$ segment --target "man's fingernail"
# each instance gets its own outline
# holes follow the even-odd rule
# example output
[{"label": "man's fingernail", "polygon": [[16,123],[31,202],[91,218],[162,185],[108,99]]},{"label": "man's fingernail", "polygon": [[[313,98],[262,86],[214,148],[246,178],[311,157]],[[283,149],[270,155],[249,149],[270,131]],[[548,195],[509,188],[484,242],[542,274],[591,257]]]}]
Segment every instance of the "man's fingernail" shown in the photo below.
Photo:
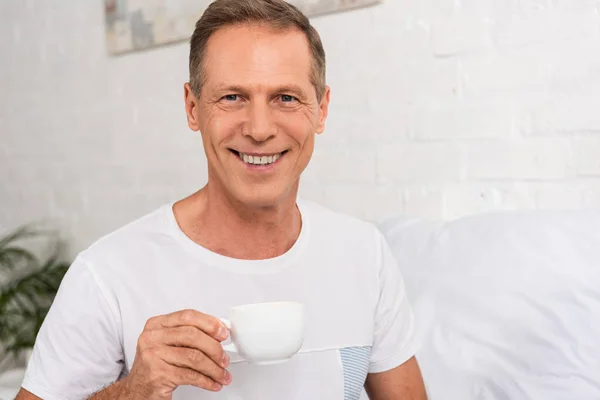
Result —
[{"label": "man's fingernail", "polygon": [[228,372],[230,371],[225,370],[224,381],[227,385],[231,383],[232,378],[230,373]]},{"label": "man's fingernail", "polygon": [[215,382],[214,385],[214,389],[218,391],[222,389],[223,387],[224,386],[219,383]]},{"label": "man's fingernail", "polygon": [[228,335],[228,329],[222,326],[221,326],[218,331],[218,336],[223,340],[227,339]]},{"label": "man's fingernail", "polygon": [[225,368],[229,365],[230,361],[230,360],[229,356],[225,353],[224,352],[222,359],[222,364],[223,368]]}]

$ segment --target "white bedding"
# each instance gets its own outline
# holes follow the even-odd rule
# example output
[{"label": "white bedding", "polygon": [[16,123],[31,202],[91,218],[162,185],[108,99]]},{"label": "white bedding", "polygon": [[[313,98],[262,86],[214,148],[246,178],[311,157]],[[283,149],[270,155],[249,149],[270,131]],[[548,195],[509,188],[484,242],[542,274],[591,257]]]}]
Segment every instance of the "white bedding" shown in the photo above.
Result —
[{"label": "white bedding", "polygon": [[401,266],[416,313],[424,343],[418,355],[432,400],[469,400],[473,399],[540,400],[600,400],[600,212],[518,212],[482,215],[442,224],[402,219],[389,220],[382,227]]}]

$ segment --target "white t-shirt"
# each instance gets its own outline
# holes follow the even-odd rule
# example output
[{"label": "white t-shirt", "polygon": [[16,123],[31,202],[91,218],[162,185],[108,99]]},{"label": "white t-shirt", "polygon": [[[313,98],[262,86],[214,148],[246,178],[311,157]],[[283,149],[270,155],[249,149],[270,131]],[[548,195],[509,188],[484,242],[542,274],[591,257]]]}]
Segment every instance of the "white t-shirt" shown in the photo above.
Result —
[{"label": "white t-shirt", "polygon": [[65,277],[49,313],[39,333],[23,384],[25,389],[46,400],[81,400],[125,376],[132,367],[138,337],[150,317],[190,308],[219,317],[226,317],[230,307],[244,304],[277,301],[298,301],[305,305],[307,327],[304,343],[299,353],[286,363],[269,366],[256,366],[233,358],[229,369],[233,378],[232,384],[215,393],[188,386],[177,388],[173,400],[308,400],[355,400],[359,398],[367,374],[389,370],[402,364],[415,354],[414,319],[397,265],[383,236],[373,225],[331,211],[312,202],[298,201],[303,223],[299,238],[289,251],[278,257],[265,260],[239,260],[213,253],[192,241],[179,229],[170,204],[106,236],[78,255]]}]

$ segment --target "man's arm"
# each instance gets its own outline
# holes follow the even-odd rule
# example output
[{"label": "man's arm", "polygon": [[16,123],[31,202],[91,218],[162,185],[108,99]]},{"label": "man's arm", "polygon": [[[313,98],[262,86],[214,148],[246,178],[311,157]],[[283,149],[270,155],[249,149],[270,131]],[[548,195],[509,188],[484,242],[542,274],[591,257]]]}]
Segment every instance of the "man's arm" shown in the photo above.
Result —
[{"label": "man's arm", "polygon": [[[88,400],[114,400],[122,398],[125,398],[129,400],[133,399],[133,397],[124,396],[126,392],[124,387],[125,383],[124,381],[120,381],[91,396]],[[22,388],[21,389],[14,400],[45,400],[37,396]]]},{"label": "man's arm", "polygon": [[365,388],[371,400],[426,400],[427,397],[421,372],[415,357],[419,344],[417,334],[415,317],[408,299],[402,275],[390,247],[381,233],[377,232],[379,255],[377,260],[379,289],[375,318],[373,343],[368,377],[365,384]]},{"label": "man's arm", "polygon": [[22,388],[21,388],[15,399],[16,400],[44,400],[34,395],[26,390]]},{"label": "man's arm", "polygon": [[405,363],[391,370],[385,372],[369,374],[365,385],[366,390],[370,400],[427,400],[426,392],[421,372],[416,359],[413,357]]},{"label": "man's arm", "polygon": [[[150,318],[147,322],[138,340],[134,362],[130,372],[125,378],[88,397],[89,394],[78,394],[69,398],[86,398],[90,400],[170,400],[175,389],[180,386],[189,385],[211,391],[219,391],[231,382],[231,376],[227,370],[230,360],[220,343],[227,338],[229,334],[224,324],[215,317],[194,310],[188,309]],[[39,398],[22,388],[16,400],[38,400]],[[47,397],[57,398],[51,391],[45,391]]]},{"label": "man's arm", "polygon": [[[380,373],[373,373],[368,375],[365,387],[370,400],[427,400],[427,397],[420,369],[415,358],[413,357],[403,364],[391,370]],[[113,400],[121,398],[132,399],[126,395],[123,397],[125,389],[123,380],[108,387],[102,391],[91,396],[88,400]],[[44,400],[23,389],[22,389],[14,400]]]}]

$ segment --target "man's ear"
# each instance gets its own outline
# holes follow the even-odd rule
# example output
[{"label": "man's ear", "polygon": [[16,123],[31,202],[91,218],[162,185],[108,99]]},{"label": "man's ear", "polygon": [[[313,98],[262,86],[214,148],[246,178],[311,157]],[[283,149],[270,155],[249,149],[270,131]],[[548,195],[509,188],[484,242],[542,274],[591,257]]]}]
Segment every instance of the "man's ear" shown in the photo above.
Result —
[{"label": "man's ear", "polygon": [[184,93],[185,107],[188,125],[192,131],[196,131],[200,130],[199,122],[196,117],[197,113],[197,108],[199,107],[199,103],[188,81],[184,85]]},{"label": "man's ear", "polygon": [[316,133],[321,135],[325,129],[325,123],[328,115],[328,111],[330,100],[330,93],[331,91],[329,86],[326,86],[325,92],[320,102],[319,107],[319,112],[317,128]]}]

